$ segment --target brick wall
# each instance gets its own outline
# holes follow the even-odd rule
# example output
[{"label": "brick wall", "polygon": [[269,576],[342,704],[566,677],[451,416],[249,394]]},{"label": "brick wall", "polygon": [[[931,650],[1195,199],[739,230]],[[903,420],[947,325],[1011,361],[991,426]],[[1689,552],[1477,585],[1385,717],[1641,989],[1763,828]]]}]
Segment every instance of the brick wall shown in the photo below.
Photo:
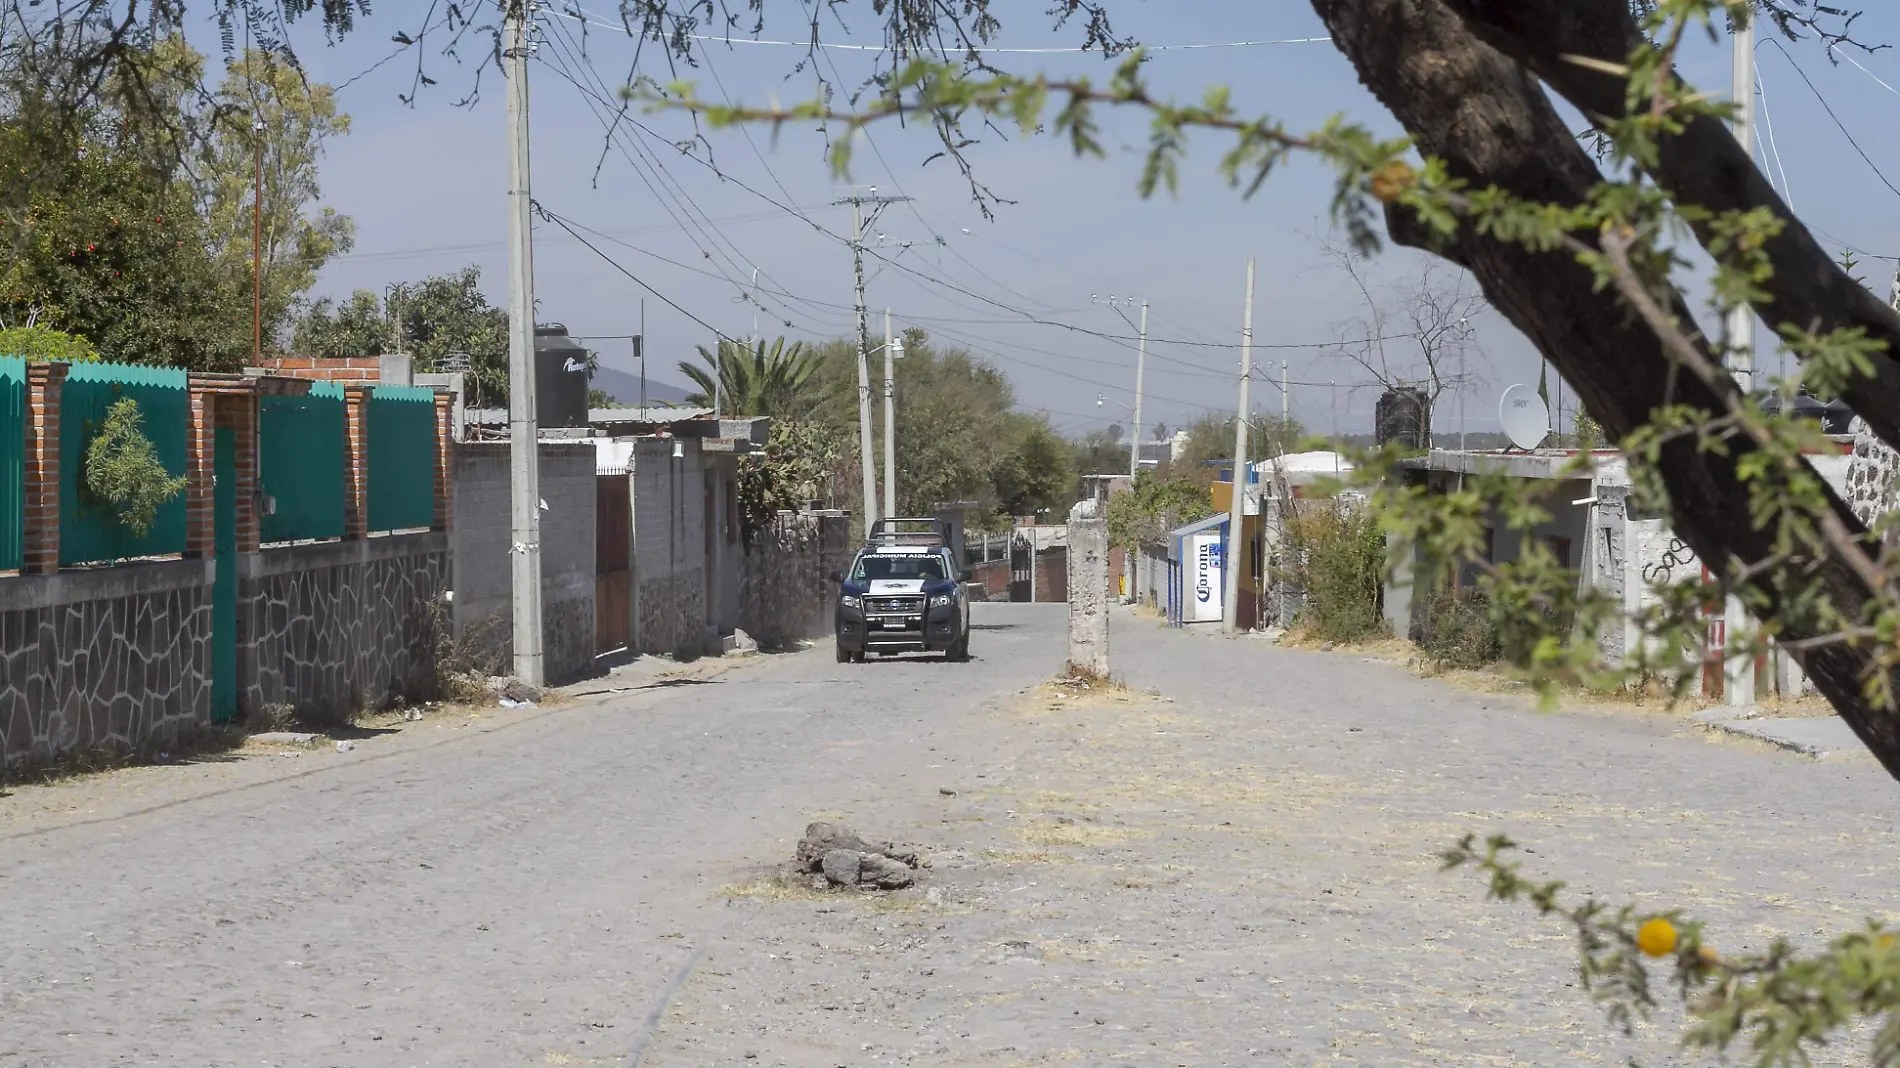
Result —
[{"label": "brick wall", "polygon": [[381,359],[375,357],[320,358],[286,356],[263,359],[257,368],[276,376],[329,381],[374,384],[381,380]]}]

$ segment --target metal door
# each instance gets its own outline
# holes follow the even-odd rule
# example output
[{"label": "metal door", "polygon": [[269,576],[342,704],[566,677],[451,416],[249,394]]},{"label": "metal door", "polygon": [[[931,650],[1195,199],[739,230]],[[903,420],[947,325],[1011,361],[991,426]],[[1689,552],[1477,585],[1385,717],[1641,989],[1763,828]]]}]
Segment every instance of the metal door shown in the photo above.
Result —
[{"label": "metal door", "polygon": [[1032,590],[1030,570],[1034,561],[1028,540],[1020,537],[1012,538],[1009,549],[1010,575],[1008,587],[1008,600],[1012,602],[1026,602],[1030,600]]},{"label": "metal door", "polygon": [[628,475],[597,475],[596,614],[597,653],[612,652],[628,646],[631,637],[630,480]]}]

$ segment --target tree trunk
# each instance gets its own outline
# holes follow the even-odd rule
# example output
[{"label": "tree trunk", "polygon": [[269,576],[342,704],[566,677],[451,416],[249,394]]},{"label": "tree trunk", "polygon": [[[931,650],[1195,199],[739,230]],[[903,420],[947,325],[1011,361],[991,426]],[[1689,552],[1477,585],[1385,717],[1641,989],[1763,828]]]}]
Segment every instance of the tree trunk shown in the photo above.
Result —
[{"label": "tree trunk", "polygon": [[[1771,298],[1755,307],[1770,325],[1790,324],[1819,332],[1858,326],[1887,344],[1887,352],[1873,356],[1874,375],[1853,380],[1842,396],[1885,442],[1900,445],[1900,315],[1833,261],[1786,205],[1722,121],[1706,116],[1689,119],[1681,132],[1658,137],[1658,165],[1646,173],[1680,200],[1718,213],[1767,208],[1785,223],[1781,233],[1764,244],[1775,273],[1762,286]],[[1525,65],[1594,122],[1627,114],[1626,78],[1581,64],[1572,55],[1621,64],[1645,41],[1624,0],[1446,0],[1479,37]],[[1706,221],[1691,224],[1706,249],[1713,234]]]},{"label": "tree trunk", "polygon": [[[1534,76],[1472,33],[1445,0],[1313,0],[1313,6],[1366,85],[1415,137],[1422,152],[1443,160],[1453,175],[1481,188],[1493,185],[1528,200],[1570,205],[1580,203],[1603,177],[1556,112]],[[1401,218],[1390,227],[1395,240],[1427,248],[1471,270],[1490,302],[1527,335],[1575,388],[1593,416],[1618,440],[1645,424],[1658,406],[1675,403],[1721,413],[1732,382],[1712,388],[1670,360],[1659,339],[1609,289],[1597,290],[1592,272],[1566,252],[1542,253],[1463,229],[1448,239],[1431,240]],[[1751,514],[1749,489],[1736,472],[1755,450],[1746,439],[1730,438],[1728,456],[1699,451],[1693,441],[1681,438],[1663,448],[1658,469],[1669,492],[1672,526],[1717,575],[1734,564],[1753,565],[1774,556],[1774,532],[1760,529]],[[1797,656],[1815,684],[1892,774],[1900,779],[1900,714],[1867,700],[1860,684],[1873,663],[1870,649],[1836,645],[1817,646]],[[1876,595],[1841,558],[1819,560],[1818,579],[1841,612],[1857,620]],[[1750,581],[1777,614],[1788,605],[1782,590],[1801,590],[1810,577],[1772,568]],[[1660,297],[1679,322],[1692,323],[1686,301],[1673,289]],[[1796,614],[1781,633],[1792,640],[1819,636]],[[1828,503],[1858,537],[1866,530],[1831,492]]]}]

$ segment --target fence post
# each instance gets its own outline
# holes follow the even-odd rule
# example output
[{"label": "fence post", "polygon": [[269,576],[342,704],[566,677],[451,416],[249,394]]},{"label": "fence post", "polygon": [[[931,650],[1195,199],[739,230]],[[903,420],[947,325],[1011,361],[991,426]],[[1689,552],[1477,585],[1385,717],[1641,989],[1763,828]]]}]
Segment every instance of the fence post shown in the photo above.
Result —
[{"label": "fence post", "polygon": [[214,555],[215,522],[214,505],[214,460],[215,396],[200,389],[191,389],[189,393],[189,415],[187,445],[187,523],[185,556],[189,558],[208,558]]},{"label": "fence post", "polygon": [[258,480],[258,431],[259,401],[255,392],[247,389],[243,392],[226,394],[221,402],[225,407],[226,422],[233,428],[235,436],[236,512],[236,550],[240,553],[255,553],[261,550],[261,513]]},{"label": "fence post", "polygon": [[60,559],[60,412],[64,381],[70,366],[64,363],[34,362],[27,364],[25,438],[23,542],[22,573],[46,574],[58,571]]},{"label": "fence post", "polygon": [[452,517],[452,460],[455,393],[438,388],[434,394],[435,432],[436,453],[435,460],[436,476],[435,485],[433,530],[448,531]]},{"label": "fence post", "polygon": [[345,462],[344,540],[362,540],[368,536],[368,516],[367,419],[372,387],[352,384],[344,386],[346,443]]}]

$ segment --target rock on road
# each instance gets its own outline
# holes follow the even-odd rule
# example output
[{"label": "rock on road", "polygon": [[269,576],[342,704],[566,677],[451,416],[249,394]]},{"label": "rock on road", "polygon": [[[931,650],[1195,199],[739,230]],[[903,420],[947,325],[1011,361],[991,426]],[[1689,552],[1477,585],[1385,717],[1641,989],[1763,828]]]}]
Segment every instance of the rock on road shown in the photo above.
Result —
[{"label": "rock on road", "polygon": [[0,806],[0,1066],[541,1065],[556,1048],[619,1065],[642,1042],[647,1018],[723,909],[716,892],[736,867],[781,858],[809,817],[878,794],[936,796],[939,775],[964,775],[962,743],[937,747],[981,701],[1047,678],[1061,659],[1062,606],[977,606],[971,664],[907,658],[835,665],[828,646],[750,664],[707,681],[654,688],[595,705],[552,709],[487,728],[415,730],[301,758],[292,778],[252,760],[146,771],[200,779],[153,806],[119,796],[52,824],[6,811],[29,793],[68,791],[86,805],[109,777],[17,791]]}]

